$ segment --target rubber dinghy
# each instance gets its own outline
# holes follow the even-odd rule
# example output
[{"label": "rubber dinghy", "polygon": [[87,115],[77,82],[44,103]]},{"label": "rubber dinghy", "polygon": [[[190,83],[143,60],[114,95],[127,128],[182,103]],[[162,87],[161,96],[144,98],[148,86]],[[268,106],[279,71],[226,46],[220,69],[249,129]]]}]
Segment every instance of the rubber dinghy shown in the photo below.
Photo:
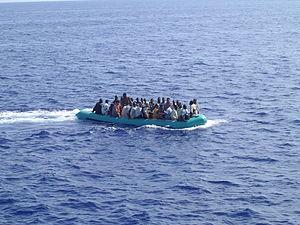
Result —
[{"label": "rubber dinghy", "polygon": [[90,120],[109,123],[120,124],[137,126],[152,125],[171,128],[176,129],[189,128],[206,124],[207,120],[207,119],[203,114],[193,117],[186,121],[161,120],[155,119],[132,119],[113,117],[105,115],[101,115],[93,113],[90,109],[84,109],[82,110],[76,114],[77,118],[81,120]]}]

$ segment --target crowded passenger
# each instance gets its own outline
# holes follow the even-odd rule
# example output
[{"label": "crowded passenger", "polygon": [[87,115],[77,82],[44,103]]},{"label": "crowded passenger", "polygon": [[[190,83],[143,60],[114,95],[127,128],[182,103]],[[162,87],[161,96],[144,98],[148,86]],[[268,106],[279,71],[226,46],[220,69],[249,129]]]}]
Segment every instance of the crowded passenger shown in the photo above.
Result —
[{"label": "crowded passenger", "polygon": [[114,117],[120,117],[128,119],[155,119],[172,120],[185,121],[192,117],[196,116],[200,113],[196,98],[189,102],[189,112],[186,105],[181,103],[179,100],[172,100],[169,98],[162,97],[158,97],[156,103],[152,97],[149,102],[144,98],[136,98],[135,100],[124,93],[120,98],[117,96],[114,97],[114,100],[110,105],[108,100],[105,100],[105,102],[101,99],[97,102],[92,111],[97,114],[104,115],[108,115]]}]

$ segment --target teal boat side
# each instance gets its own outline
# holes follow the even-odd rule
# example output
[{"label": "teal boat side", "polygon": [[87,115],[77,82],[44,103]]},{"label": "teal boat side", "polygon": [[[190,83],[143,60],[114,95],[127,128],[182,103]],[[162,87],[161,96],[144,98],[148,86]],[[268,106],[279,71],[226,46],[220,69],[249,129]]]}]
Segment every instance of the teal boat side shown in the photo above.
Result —
[{"label": "teal boat side", "polygon": [[202,114],[199,115],[195,117],[193,117],[186,121],[161,120],[153,119],[133,119],[123,118],[113,117],[105,115],[99,115],[85,109],[76,114],[77,118],[81,120],[91,120],[110,123],[121,124],[137,126],[152,125],[153,125],[172,128],[177,129],[188,128],[197,126],[204,125],[207,121],[206,117]]}]

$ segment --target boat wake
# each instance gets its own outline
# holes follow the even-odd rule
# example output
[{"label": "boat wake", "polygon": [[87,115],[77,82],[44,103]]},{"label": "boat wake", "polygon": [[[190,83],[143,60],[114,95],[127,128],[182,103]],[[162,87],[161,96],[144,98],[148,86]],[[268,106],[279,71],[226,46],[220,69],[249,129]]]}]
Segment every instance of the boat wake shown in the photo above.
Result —
[{"label": "boat wake", "polygon": [[[72,110],[38,110],[22,112],[16,111],[6,111],[0,112],[0,125],[10,124],[23,123],[46,123],[55,122],[76,121],[76,114],[81,110],[77,109]],[[153,125],[145,125],[134,129],[139,129],[148,128],[152,129],[175,130],[185,130],[187,131],[200,129],[204,129],[219,125],[223,123],[227,123],[227,121],[222,119],[217,119],[213,120],[208,120],[205,125],[189,128],[175,129]]]},{"label": "boat wake", "polygon": [[72,110],[54,110],[50,111],[46,110],[39,110],[23,112],[13,111],[6,111],[0,112],[0,124],[4,124],[25,123],[41,123],[54,122],[71,121],[76,119],[75,114],[80,111],[78,110],[80,109],[76,109]]}]

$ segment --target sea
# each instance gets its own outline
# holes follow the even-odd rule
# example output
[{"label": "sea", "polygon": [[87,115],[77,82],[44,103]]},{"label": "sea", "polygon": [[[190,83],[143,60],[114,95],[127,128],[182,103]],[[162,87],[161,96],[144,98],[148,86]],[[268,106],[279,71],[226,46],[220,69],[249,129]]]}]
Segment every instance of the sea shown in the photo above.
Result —
[{"label": "sea", "polygon": [[[139,224],[214,225],[224,224],[289,225],[300,225],[300,15],[300,0],[291,0],[101,0],[97,1],[36,2],[24,3],[0,3],[0,225],[42,224],[65,225]],[[75,115],[80,109],[93,107],[99,98],[113,100],[115,95],[121,96],[124,92],[135,98],[167,97],[187,103],[196,97],[202,112],[208,119],[207,125],[180,130],[151,126],[133,127],[77,120]]]}]

